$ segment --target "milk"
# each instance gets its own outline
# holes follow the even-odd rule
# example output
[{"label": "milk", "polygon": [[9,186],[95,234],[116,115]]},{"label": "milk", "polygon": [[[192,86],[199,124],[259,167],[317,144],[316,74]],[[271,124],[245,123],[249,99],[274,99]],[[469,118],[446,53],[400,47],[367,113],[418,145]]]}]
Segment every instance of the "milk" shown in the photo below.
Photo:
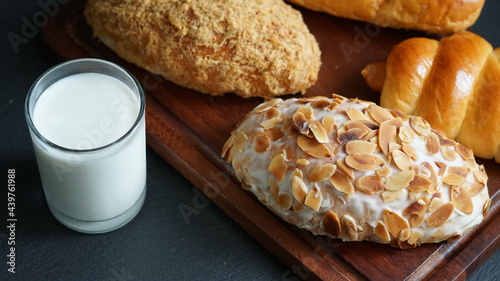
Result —
[{"label": "milk", "polygon": [[57,81],[44,90],[36,102],[32,114],[33,124],[45,141],[38,140],[32,133],[33,143],[46,198],[50,209],[61,222],[72,228],[86,232],[100,232],[121,226],[133,217],[141,207],[144,199],[146,182],[145,131],[144,115],[138,120],[141,102],[139,97],[126,85],[118,79],[104,74],[94,73],[80,73],[65,77]]},{"label": "milk", "polygon": [[122,136],[131,128],[139,113],[139,102],[132,92],[124,83],[113,77],[97,73],[82,73],[66,77],[49,86],[42,94],[36,104],[33,114],[34,124],[42,135],[50,141],[62,147],[74,149],[91,149],[106,145],[116,140]]}]

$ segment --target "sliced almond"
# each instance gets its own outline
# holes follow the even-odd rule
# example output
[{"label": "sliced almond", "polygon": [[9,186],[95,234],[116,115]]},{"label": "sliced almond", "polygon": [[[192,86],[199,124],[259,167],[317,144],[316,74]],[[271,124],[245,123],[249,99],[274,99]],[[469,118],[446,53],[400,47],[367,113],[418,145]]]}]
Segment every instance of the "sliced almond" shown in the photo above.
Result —
[{"label": "sliced almond", "polygon": [[412,180],[414,179],[415,173],[413,170],[405,170],[407,171],[398,172],[388,179],[385,185],[385,189],[389,191],[397,191],[407,187]]},{"label": "sliced almond", "polygon": [[306,166],[309,164],[309,160],[302,158],[301,159],[297,159],[296,162],[296,164]]},{"label": "sliced almond", "polygon": [[389,203],[394,201],[401,197],[404,193],[404,191],[402,190],[398,190],[396,191],[386,191],[382,192],[382,196],[384,203]]},{"label": "sliced almond", "polygon": [[374,105],[370,105],[367,109],[366,112],[368,112],[369,116],[379,124],[385,121],[393,119],[394,117],[390,112],[383,108],[377,105],[373,104]]},{"label": "sliced almond", "polygon": [[297,144],[303,151],[312,156],[316,158],[328,158],[332,155],[330,150],[325,144],[319,143],[316,139],[312,139],[307,137],[303,135],[299,135],[297,139]]},{"label": "sliced almond", "polygon": [[422,164],[430,173],[429,179],[432,183],[432,184],[427,191],[430,194],[437,192],[438,182],[437,174],[432,166],[429,162],[425,162]]},{"label": "sliced almond", "polygon": [[379,130],[379,124],[377,122],[370,120],[360,120],[362,121],[357,121],[357,123],[362,123],[363,125],[371,130],[376,131],[378,128]]},{"label": "sliced almond", "polygon": [[456,147],[457,152],[461,155],[463,159],[467,160],[472,159],[474,158],[473,151],[470,149],[466,147],[461,144],[458,144]]},{"label": "sliced almond", "polygon": [[340,221],[336,213],[329,211],[323,216],[322,221],[322,225],[326,233],[332,236],[333,237],[339,237],[342,232],[342,229]]},{"label": "sliced almond", "polygon": [[308,193],[305,199],[305,200],[304,204],[312,209],[316,211],[318,211],[322,203],[323,199],[323,197],[321,192],[317,187],[313,187]]},{"label": "sliced almond", "polygon": [[335,118],[329,115],[327,115],[323,117],[322,122],[323,127],[324,127],[327,134],[331,134],[336,127],[336,122]]},{"label": "sliced almond", "polygon": [[330,178],[334,173],[336,169],[336,165],[331,163],[328,163],[321,165],[314,168],[308,175],[310,182],[313,183],[320,182]]},{"label": "sliced almond", "polygon": [[401,118],[397,117],[394,117],[393,115],[393,119],[388,120],[384,121],[384,122],[388,124],[396,127],[397,129],[403,125],[403,120]]},{"label": "sliced almond", "polygon": [[239,132],[237,135],[233,145],[234,148],[239,151],[242,151],[245,145],[245,143],[247,143],[249,138],[248,137],[244,132]]},{"label": "sliced almond", "polygon": [[270,119],[267,119],[261,122],[260,125],[266,130],[272,129],[274,127],[281,123],[282,123],[282,117],[279,115]]},{"label": "sliced almond", "polygon": [[436,161],[435,163],[439,168],[438,172],[437,173],[438,176],[442,177],[446,174],[448,169],[448,165],[445,163]]},{"label": "sliced almond", "polygon": [[314,136],[319,143],[325,143],[329,142],[328,134],[327,133],[321,122],[314,120],[310,122],[309,123],[308,127],[312,132]]},{"label": "sliced almond", "polygon": [[431,171],[428,168],[423,165],[419,165],[421,166],[413,166],[412,169],[415,173],[415,175],[422,176],[420,177],[430,178],[432,174],[431,175]]},{"label": "sliced almond", "polygon": [[263,133],[259,134],[254,138],[254,151],[258,153],[263,153],[267,151],[270,148],[271,142],[270,138],[265,134]]},{"label": "sliced almond", "polygon": [[399,237],[400,234],[402,230],[409,228],[409,225],[407,221],[402,217],[398,214],[394,212],[387,209],[384,209],[383,214],[384,223],[385,223],[390,233],[395,237]]},{"label": "sliced almond", "polygon": [[344,215],[341,219],[341,223],[343,231],[346,235],[351,241],[355,241],[358,240],[358,233],[357,224],[356,222],[352,217],[348,215]]},{"label": "sliced almond", "polygon": [[279,204],[280,199],[279,201],[280,186],[275,177],[271,176],[269,178],[269,190],[271,194],[271,195],[276,202],[277,203]]},{"label": "sliced almond", "polygon": [[399,150],[397,150],[392,152],[392,158],[396,166],[402,171],[410,170],[413,167],[414,163],[412,159],[405,153]]},{"label": "sliced almond", "polygon": [[368,171],[375,170],[380,168],[386,164],[385,160],[382,159],[372,154],[356,153],[357,154],[352,154],[347,156],[345,159],[345,163],[356,170],[363,171]]},{"label": "sliced almond", "polygon": [[274,107],[273,107],[269,108],[269,109],[265,111],[264,117],[267,119],[271,119],[280,115],[280,111],[276,108]]},{"label": "sliced almond", "polygon": [[389,153],[392,153],[394,151],[403,149],[402,148],[402,146],[401,145],[397,143],[392,142],[390,143],[389,144]]},{"label": "sliced almond", "polygon": [[464,188],[460,186],[454,186],[451,191],[451,196],[450,201],[454,203],[457,209],[465,214],[471,214],[473,210],[473,203],[471,197],[471,196],[468,191]]},{"label": "sliced almond", "polygon": [[330,181],[335,188],[340,191],[347,194],[351,195],[355,193],[353,184],[352,183],[350,179],[343,173],[337,169],[334,174],[330,177]]},{"label": "sliced almond", "polygon": [[442,178],[442,181],[447,184],[452,185],[461,185],[465,183],[466,182],[466,178],[456,174],[450,173],[448,174]]},{"label": "sliced almond", "polygon": [[297,108],[296,112],[300,112],[304,114],[304,115],[307,119],[312,120],[314,119],[313,109],[309,106],[308,105],[304,105]]},{"label": "sliced almond", "polygon": [[287,166],[284,155],[282,153],[278,154],[272,159],[270,164],[268,168],[268,171],[274,175],[278,181],[282,181],[288,167]]},{"label": "sliced almond", "polygon": [[[474,177],[478,182],[486,185],[488,178],[487,174],[484,172],[485,171],[480,169],[473,172]],[[480,168],[482,167],[481,165]]]},{"label": "sliced almond", "polygon": [[333,111],[337,109],[340,104],[341,104],[343,103],[336,100],[333,102],[332,103],[329,109],[328,109],[329,111]]},{"label": "sliced almond", "polygon": [[307,188],[305,184],[302,179],[297,176],[292,176],[291,181],[291,185],[292,193],[294,197],[298,202],[303,204],[307,195]]},{"label": "sliced almond", "polygon": [[337,138],[337,140],[339,144],[344,145],[349,142],[355,140],[361,140],[367,133],[367,131],[363,129],[358,128],[355,128],[344,131],[339,130]]},{"label": "sliced almond", "polygon": [[410,237],[412,232],[410,228],[408,228],[401,230],[401,231],[398,238],[401,241],[407,241]]},{"label": "sliced almond", "polygon": [[491,204],[492,200],[490,199],[488,199],[483,206],[483,210],[482,211],[483,217],[485,217],[490,209]]},{"label": "sliced almond", "polygon": [[311,106],[312,108],[323,109],[323,110],[328,109],[331,107],[332,103],[332,101],[326,97],[318,97],[317,99],[311,102]]},{"label": "sliced almond", "polygon": [[[349,121],[345,123],[346,130],[357,128],[357,129],[361,129],[367,131],[367,132],[372,130],[361,121]],[[364,122],[368,122],[368,120],[364,120]],[[378,127],[378,124],[377,125]]]},{"label": "sliced almond", "polygon": [[462,177],[466,178],[469,172],[467,168],[466,167],[458,166],[450,166],[447,172],[451,174],[455,174]]},{"label": "sliced almond", "polygon": [[245,182],[241,182],[241,185],[242,189],[247,190],[251,190],[251,186],[250,186],[246,183]]},{"label": "sliced almond", "polygon": [[436,154],[440,152],[440,142],[438,136],[434,133],[431,132],[430,134],[426,136],[425,143],[426,149],[428,153],[432,155]]},{"label": "sliced almond", "polygon": [[476,183],[474,184],[469,185],[466,189],[469,193],[471,197],[473,197],[477,195],[482,192],[482,190],[487,186],[481,183]]},{"label": "sliced almond", "polygon": [[371,142],[372,143],[378,145],[378,130],[370,130],[372,131],[368,131],[366,135],[363,136],[362,140]]},{"label": "sliced almond", "polygon": [[273,127],[272,129],[266,130],[265,129],[265,133],[271,141],[275,141],[283,137],[285,137],[284,136],[283,132],[282,132],[280,127]]},{"label": "sliced almond", "polygon": [[453,140],[449,139],[445,137],[440,137],[440,146],[443,147],[453,147],[457,145],[457,143]]},{"label": "sliced almond", "polygon": [[406,188],[411,191],[417,192],[421,192],[429,190],[433,184],[432,181],[427,178],[417,175],[415,175],[414,178],[409,184]]},{"label": "sliced almond", "polygon": [[346,110],[346,112],[350,120],[356,121],[361,120],[368,120],[368,118],[362,111],[355,107],[348,107]]},{"label": "sliced almond", "polygon": [[297,131],[299,131],[301,134],[305,135],[309,134],[309,126],[308,128],[309,121],[302,112],[295,112],[292,116],[293,124]]},{"label": "sliced almond", "polygon": [[348,166],[345,162],[345,159],[341,158],[336,161],[337,168],[339,169],[347,176],[352,180],[354,180],[355,176],[355,171],[352,167]]},{"label": "sliced almond", "polygon": [[[299,212],[305,209],[305,205],[304,205],[301,203],[295,203],[297,204],[292,204],[292,210],[296,212]],[[263,203],[265,203],[264,201]]]},{"label": "sliced almond", "polygon": [[283,101],[281,98],[276,98],[265,102],[257,106],[254,110],[255,113],[261,113],[268,110],[272,107],[275,107],[280,105]]},{"label": "sliced almond", "polygon": [[409,221],[411,227],[418,227],[423,223],[425,219],[425,215],[411,215]]},{"label": "sliced almond", "polygon": [[357,140],[356,140],[348,142],[345,146],[345,150],[347,154],[362,153],[367,154],[371,154],[375,151],[376,147],[376,145],[372,143],[365,141]]},{"label": "sliced almond", "polygon": [[405,125],[404,125],[399,128],[399,132],[398,135],[400,139],[404,142],[410,143],[414,141],[417,136],[414,130],[411,128]]},{"label": "sliced almond", "polygon": [[419,156],[415,149],[414,149],[410,143],[406,143],[404,142],[403,141],[401,150],[413,160],[418,160]]},{"label": "sliced almond", "polygon": [[397,133],[396,126],[394,126],[389,123],[391,121],[385,121],[380,124],[378,139],[378,143],[381,150],[384,154],[389,153],[389,144],[392,143],[396,143],[397,141]]},{"label": "sliced almond", "polygon": [[459,156],[459,154],[454,150],[447,147],[441,147],[441,152],[444,158],[445,159],[449,161],[455,161]]},{"label": "sliced almond", "polygon": [[291,146],[285,146],[284,149],[285,154],[285,159],[291,161],[294,159],[296,159],[296,154],[297,152],[295,148]]},{"label": "sliced almond", "polygon": [[401,119],[405,122],[409,121],[408,116],[402,112],[396,109],[391,109],[391,111],[392,115],[393,115],[400,118]]},{"label": "sliced almond", "polygon": [[392,170],[391,169],[391,168],[386,165],[387,166],[380,167],[382,168],[377,169],[375,173],[380,176],[384,178],[388,177],[390,174]]},{"label": "sliced almond", "polygon": [[441,198],[437,197],[433,197],[428,206],[427,211],[431,213],[435,211],[437,209],[444,204],[444,202]]},{"label": "sliced almond", "polygon": [[416,191],[411,191],[407,189],[408,191],[408,199],[411,199],[409,200],[414,201],[420,199],[422,196],[422,192]]},{"label": "sliced almond", "polygon": [[292,206],[292,196],[288,193],[281,193],[280,195],[279,193],[279,198],[278,207],[282,210],[289,210]]},{"label": "sliced almond", "polygon": [[371,194],[375,194],[383,190],[385,186],[384,182],[383,182],[381,177],[378,175],[367,175],[361,177],[356,180],[356,187],[360,190],[365,193]]},{"label": "sliced almond", "polygon": [[379,220],[373,230],[376,236],[380,238],[381,240],[385,242],[389,242],[391,239],[389,232],[387,228],[383,222],[380,221]]},{"label": "sliced almond", "polygon": [[343,102],[347,100],[347,98],[343,96],[333,93],[331,96],[335,101],[336,102],[338,102],[340,104],[344,103]]},{"label": "sliced almond", "polygon": [[292,138],[299,134],[298,133],[293,124],[293,122],[292,118],[285,118],[282,123],[282,124],[279,128],[283,135],[287,135],[287,138]]},{"label": "sliced almond", "polygon": [[449,218],[453,212],[454,208],[454,204],[451,202],[447,202],[449,203],[445,203],[439,207],[430,214],[426,220],[427,225],[430,227],[441,227]]},{"label": "sliced almond", "polygon": [[415,116],[411,118],[410,119],[410,125],[411,127],[418,135],[425,136],[429,135],[431,132],[431,127],[429,123],[424,119],[421,117]]},{"label": "sliced almond", "polygon": [[408,207],[404,209],[402,213],[406,215],[406,214],[417,215],[419,216],[425,213],[427,206],[427,204],[425,200],[423,199],[419,199],[419,200],[412,202]]},{"label": "sliced almond", "polygon": [[407,241],[410,244],[415,245],[418,240],[419,237],[420,239],[421,233],[417,231],[413,231]]}]

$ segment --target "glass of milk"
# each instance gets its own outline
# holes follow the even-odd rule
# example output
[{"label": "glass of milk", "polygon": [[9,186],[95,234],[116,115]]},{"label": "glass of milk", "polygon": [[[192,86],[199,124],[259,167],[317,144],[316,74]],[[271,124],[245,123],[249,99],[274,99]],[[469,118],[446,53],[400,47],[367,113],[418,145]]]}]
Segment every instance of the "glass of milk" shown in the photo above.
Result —
[{"label": "glass of milk", "polygon": [[74,230],[86,233],[101,233],[111,231],[128,223],[140,210],[144,202],[146,191],[145,97],[142,88],[134,77],[118,65],[98,59],[78,59],[57,65],[40,76],[33,84],[26,99],[25,108],[25,115],[31,136],[46,199],[51,212],[61,223]]}]

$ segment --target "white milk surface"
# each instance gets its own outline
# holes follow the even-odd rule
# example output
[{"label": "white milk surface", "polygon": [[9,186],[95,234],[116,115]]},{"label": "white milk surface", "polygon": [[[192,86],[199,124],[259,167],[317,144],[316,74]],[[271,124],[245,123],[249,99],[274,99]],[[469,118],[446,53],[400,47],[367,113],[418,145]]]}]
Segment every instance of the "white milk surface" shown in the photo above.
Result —
[{"label": "white milk surface", "polygon": [[[83,221],[100,221],[114,218],[122,214],[133,206],[142,194],[146,183],[145,126],[144,119],[127,138],[105,148],[93,151],[81,152],[62,151],[34,140],[34,146],[46,197],[51,206],[68,217]],[[41,135],[58,146],[77,150],[98,148],[114,142],[127,133],[133,125],[139,113],[140,103],[133,93],[124,83],[113,77],[96,73],[84,73],[66,77],[53,84],[42,93],[34,108],[33,121]]]}]

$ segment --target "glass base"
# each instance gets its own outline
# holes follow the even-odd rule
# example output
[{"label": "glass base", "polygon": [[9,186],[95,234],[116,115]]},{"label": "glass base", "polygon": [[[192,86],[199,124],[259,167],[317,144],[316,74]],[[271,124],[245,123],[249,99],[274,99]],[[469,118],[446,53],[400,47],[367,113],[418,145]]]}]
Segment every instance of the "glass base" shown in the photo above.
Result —
[{"label": "glass base", "polygon": [[89,234],[97,234],[109,232],[117,229],[123,226],[133,219],[141,209],[143,204],[145,200],[146,190],[146,186],[139,198],[133,206],[123,213],[113,218],[107,220],[99,221],[83,221],[72,218],[67,216],[56,209],[48,201],[48,205],[50,210],[57,220],[67,227],[73,230],[84,233]]}]

